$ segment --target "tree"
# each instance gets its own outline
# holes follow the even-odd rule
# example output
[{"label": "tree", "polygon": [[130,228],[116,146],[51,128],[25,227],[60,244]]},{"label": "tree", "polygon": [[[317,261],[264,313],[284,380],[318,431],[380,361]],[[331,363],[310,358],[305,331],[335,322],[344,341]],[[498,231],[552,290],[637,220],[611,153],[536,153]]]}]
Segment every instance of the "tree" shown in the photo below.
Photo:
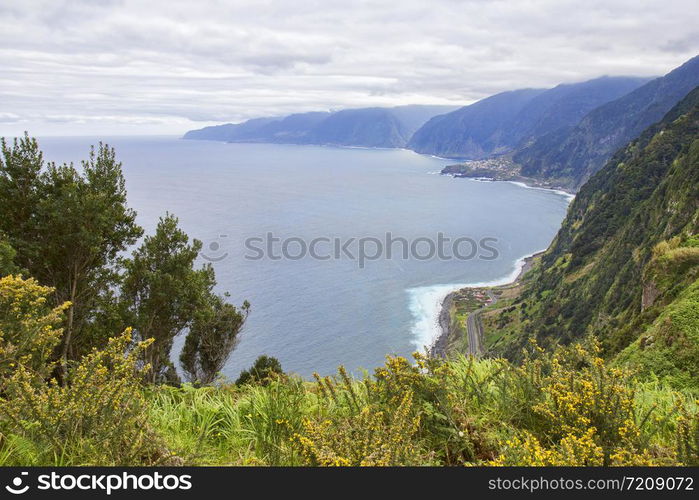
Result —
[{"label": "tree", "polygon": [[283,372],[281,364],[276,358],[264,355],[260,355],[251,368],[242,372],[236,381],[235,384],[239,386],[252,383],[260,383],[265,386],[271,379],[277,376],[283,375]]},{"label": "tree", "polygon": [[44,165],[43,156],[35,139],[31,138],[25,133],[24,137],[19,139],[15,138],[11,146],[4,138],[0,139],[0,225],[0,232],[4,233],[9,243],[18,253],[17,260],[20,266],[28,269],[32,268],[37,256],[37,232],[36,228],[37,216],[37,207],[42,195],[42,182],[41,173]]},{"label": "tree", "polygon": [[5,240],[0,233],[0,277],[15,273],[17,269],[14,263],[16,252],[6,240]]},{"label": "tree", "polygon": [[0,166],[0,226],[17,252],[15,262],[43,284],[53,287],[56,305],[69,302],[59,354],[62,370],[65,375],[68,359],[75,359],[95,345],[106,342],[106,337],[99,339],[87,339],[81,333],[90,320],[94,302],[116,284],[115,267],[119,253],[134,243],[142,234],[142,229],[135,223],[136,213],[127,207],[125,183],[120,163],[116,161],[114,149],[100,143],[97,150],[92,148],[88,160],[82,162],[82,172],[70,164],[57,165],[52,163],[44,167],[43,158],[36,141],[26,135],[22,140],[15,140],[11,148],[2,140],[2,162]]},{"label": "tree", "polygon": [[159,220],[154,236],[146,236],[142,245],[132,253],[132,258],[124,262],[125,271],[121,299],[124,303],[128,321],[140,339],[154,339],[153,343],[144,351],[144,362],[150,364],[151,368],[149,375],[150,381],[154,383],[179,381],[170,356],[174,338],[192,323],[198,313],[210,306],[208,301],[215,283],[214,271],[209,263],[199,270],[194,268],[195,260],[202,246],[201,242],[194,239],[190,245],[188,236],[178,226],[178,219],[169,213]]},{"label": "tree", "polygon": [[88,160],[82,163],[83,176],[71,165],[50,164],[44,176],[43,195],[38,207],[38,227],[41,261],[28,271],[43,283],[56,288],[56,303],[68,301],[72,304],[67,313],[65,331],[60,353],[60,357],[64,372],[68,357],[75,360],[92,346],[93,342],[79,343],[86,340],[79,335],[98,297],[116,283],[115,267],[119,253],[134,243],[144,232],[135,222],[136,213],[126,206],[126,189],[120,163],[116,161],[114,150],[101,144],[96,152],[92,149]]},{"label": "tree", "polygon": [[183,349],[180,356],[181,365],[188,379],[201,385],[207,385],[212,383],[225,364],[238,341],[238,335],[248,315],[250,304],[245,300],[241,310],[232,305],[225,302],[223,298],[211,294],[208,306],[199,311],[187,335]]}]

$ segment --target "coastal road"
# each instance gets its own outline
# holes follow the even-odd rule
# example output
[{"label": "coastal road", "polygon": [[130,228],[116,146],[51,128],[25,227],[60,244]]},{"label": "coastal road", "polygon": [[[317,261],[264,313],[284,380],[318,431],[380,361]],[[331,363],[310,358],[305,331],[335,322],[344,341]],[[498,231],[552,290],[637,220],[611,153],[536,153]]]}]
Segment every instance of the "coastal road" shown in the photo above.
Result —
[{"label": "coastal road", "polygon": [[468,354],[476,357],[480,357],[482,353],[482,324],[480,318],[480,309],[470,314],[467,318],[468,351]]},{"label": "coastal road", "polygon": [[[481,357],[483,353],[483,331],[482,322],[480,316],[483,308],[481,308],[468,315],[466,323],[468,343],[468,354],[477,357]],[[494,304],[497,300],[497,297],[493,294],[491,290],[486,290],[491,300],[490,305]]]}]

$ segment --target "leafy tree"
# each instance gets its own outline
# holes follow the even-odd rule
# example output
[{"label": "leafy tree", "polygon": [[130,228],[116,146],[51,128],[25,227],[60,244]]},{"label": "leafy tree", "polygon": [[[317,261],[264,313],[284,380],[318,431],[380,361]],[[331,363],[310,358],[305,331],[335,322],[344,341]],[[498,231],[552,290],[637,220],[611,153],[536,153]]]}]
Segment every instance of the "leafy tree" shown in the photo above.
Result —
[{"label": "leafy tree", "polygon": [[151,338],[155,340],[144,352],[144,362],[151,365],[150,382],[178,382],[178,376],[169,356],[175,337],[191,324],[198,313],[210,306],[209,301],[215,281],[213,268],[209,264],[200,269],[194,269],[195,260],[202,246],[201,242],[194,239],[190,245],[188,236],[178,226],[178,219],[173,215],[167,214],[159,220],[154,236],[146,236],[142,245],[133,252],[132,258],[124,262],[125,270],[121,299],[124,303],[129,324],[133,326],[136,334],[143,340]]},{"label": "leafy tree", "polygon": [[187,335],[183,349],[180,356],[181,365],[188,379],[193,382],[203,385],[211,384],[222,369],[238,342],[238,336],[243,326],[251,305],[245,300],[241,310],[232,305],[225,302],[223,298],[211,294],[209,301],[209,306],[202,309],[197,315]]},{"label": "leafy tree", "polygon": [[59,350],[62,372],[66,372],[68,359],[76,359],[94,345],[101,345],[107,338],[89,339],[81,334],[91,318],[91,312],[96,301],[115,284],[117,275],[114,269],[119,253],[134,243],[144,232],[135,222],[136,213],[127,207],[125,183],[120,163],[116,161],[114,149],[102,144],[91,150],[88,160],[82,162],[81,172],[71,164],[58,165],[51,163],[44,168],[43,158],[36,141],[25,135],[23,139],[15,141],[11,147],[2,141],[3,160],[0,166],[0,227],[8,236],[10,244],[17,250],[16,263],[43,284],[53,287],[56,305],[69,302],[62,341]]},{"label": "leafy tree", "polygon": [[11,274],[17,272],[16,266],[14,264],[14,259],[16,255],[16,252],[7,241],[4,240],[0,234],[0,277]]},{"label": "leafy tree", "polygon": [[5,138],[0,138],[0,214],[0,231],[4,233],[9,243],[18,253],[17,259],[21,266],[31,269],[37,255],[36,241],[37,237],[36,221],[38,204],[42,196],[42,182],[41,173],[44,165],[43,156],[35,139],[30,137],[25,133],[24,138],[15,138],[12,144],[8,144]]},{"label": "leafy tree", "polygon": [[56,288],[57,303],[68,301],[73,305],[68,311],[64,336],[60,356],[64,367],[68,357],[75,359],[91,345],[83,345],[73,350],[73,344],[87,339],[74,338],[74,334],[83,327],[97,298],[115,283],[116,275],[113,268],[119,253],[135,242],[142,234],[143,230],[135,222],[136,212],[126,207],[126,189],[120,163],[116,161],[114,150],[101,144],[96,152],[92,149],[88,160],[82,163],[83,176],[71,165],[58,166],[50,164],[45,175],[44,196],[39,205],[39,228],[42,266],[35,266],[33,274],[41,281]]},{"label": "leafy tree", "polygon": [[252,383],[260,383],[265,386],[271,379],[284,373],[280,362],[276,358],[264,355],[260,355],[251,368],[242,372],[236,381],[235,384],[239,386]]}]

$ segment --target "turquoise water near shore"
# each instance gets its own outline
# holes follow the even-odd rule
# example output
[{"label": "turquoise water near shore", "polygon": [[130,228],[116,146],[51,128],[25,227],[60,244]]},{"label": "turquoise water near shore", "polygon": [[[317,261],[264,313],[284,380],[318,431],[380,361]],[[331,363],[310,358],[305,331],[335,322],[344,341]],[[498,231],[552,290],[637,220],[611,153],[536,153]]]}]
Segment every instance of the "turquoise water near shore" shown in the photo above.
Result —
[{"label": "turquoise water near shore", "polygon": [[[115,147],[124,166],[130,205],[138,211],[138,222],[150,232],[166,210],[177,215],[188,234],[205,242],[203,254],[214,264],[220,292],[230,292],[233,303],[249,300],[253,308],[239,344],[223,373],[233,379],[261,353],[278,357],[285,369],[308,377],[314,371],[329,375],[340,363],[355,372],[381,365],[386,354],[407,355],[432,341],[437,332],[438,303],[448,291],[467,284],[501,282],[516,276],[518,259],[547,247],[565,215],[570,198],[564,194],[502,182],[482,182],[435,175],[449,161],[420,155],[410,151],[258,144],[232,144],[204,141],[186,141],[171,137],[118,137],[102,139]],[[432,258],[424,261],[428,244],[423,241],[417,253],[404,260],[399,244],[390,259],[384,255],[361,266],[358,261],[345,255],[320,261],[308,255],[299,259],[246,258],[256,253],[245,247],[246,238],[265,238],[269,232],[282,240],[292,238],[288,251],[298,255],[300,243],[319,238],[344,241],[362,238],[384,239],[387,233],[412,243],[421,238],[436,240],[439,232],[449,238],[493,239],[499,257],[492,260],[477,257],[470,260]],[[97,138],[44,138],[39,141],[47,160],[80,162]],[[334,253],[330,242],[317,247],[323,255]]]}]

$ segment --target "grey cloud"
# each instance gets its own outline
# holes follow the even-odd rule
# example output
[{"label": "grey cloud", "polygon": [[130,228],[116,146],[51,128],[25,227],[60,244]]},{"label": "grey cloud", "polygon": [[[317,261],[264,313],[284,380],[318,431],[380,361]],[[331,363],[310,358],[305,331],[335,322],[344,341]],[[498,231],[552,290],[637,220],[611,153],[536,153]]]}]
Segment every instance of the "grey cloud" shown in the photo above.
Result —
[{"label": "grey cloud", "polygon": [[661,75],[696,54],[699,47],[699,13],[694,0],[600,1],[535,0],[526,2],[433,0],[375,1],[355,2],[337,1],[261,2],[253,0],[187,2],[167,0],[62,1],[26,0],[0,6],[0,134],[14,134],[28,127],[31,133],[109,133],[116,131],[179,133],[202,124],[241,120],[256,116],[347,107],[417,103],[465,104],[496,92],[523,87],[543,87],[604,75]]},{"label": "grey cloud", "polygon": [[277,71],[292,68],[300,64],[308,64],[313,65],[328,64],[332,59],[332,54],[317,54],[299,55],[291,53],[272,53],[243,58],[242,61],[247,65],[257,68]]},{"label": "grey cloud", "polygon": [[0,112],[0,123],[17,123],[21,121],[19,116],[13,113],[6,113]]},{"label": "grey cloud", "polygon": [[699,31],[697,32],[685,37],[672,39],[667,41],[660,46],[660,50],[675,54],[683,54],[695,50],[699,45]]}]

